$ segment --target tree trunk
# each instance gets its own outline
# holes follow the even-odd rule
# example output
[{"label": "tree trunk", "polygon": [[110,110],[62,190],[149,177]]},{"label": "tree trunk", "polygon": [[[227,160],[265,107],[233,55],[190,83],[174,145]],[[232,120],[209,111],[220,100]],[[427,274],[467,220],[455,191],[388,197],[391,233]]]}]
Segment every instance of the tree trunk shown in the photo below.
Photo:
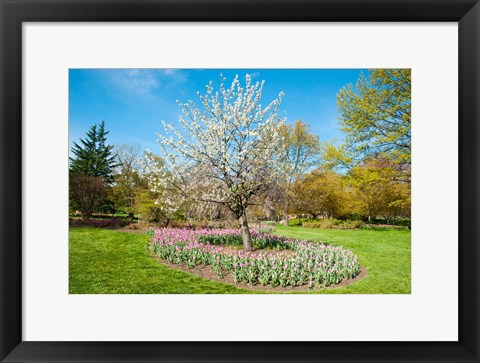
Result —
[{"label": "tree trunk", "polygon": [[289,225],[289,221],[288,206],[289,208],[288,204],[288,201],[286,201],[284,205],[284,225],[287,226]]},{"label": "tree trunk", "polygon": [[243,212],[243,213],[239,218],[240,225],[244,250],[248,251],[252,251],[253,249],[252,241],[251,240],[251,236],[248,224],[247,217],[245,212]]}]

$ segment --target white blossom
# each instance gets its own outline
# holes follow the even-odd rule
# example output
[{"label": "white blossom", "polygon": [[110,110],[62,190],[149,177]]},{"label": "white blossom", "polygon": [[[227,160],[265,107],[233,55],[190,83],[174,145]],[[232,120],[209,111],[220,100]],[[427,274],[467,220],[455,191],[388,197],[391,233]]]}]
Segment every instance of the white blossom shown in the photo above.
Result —
[{"label": "white blossom", "polygon": [[224,84],[225,79],[222,75],[218,91],[214,89],[213,82],[209,82],[203,95],[199,93],[200,106],[191,100],[185,103],[177,101],[182,113],[179,117],[179,127],[162,122],[164,133],[157,134],[169,171],[157,170],[157,184],[164,186],[165,182],[174,185],[187,197],[207,203],[217,203],[225,206],[235,213],[237,217],[243,216],[251,198],[275,178],[279,168],[275,154],[281,143],[280,128],[286,121],[278,115],[283,92],[264,108],[260,102],[265,81],[253,83],[250,75],[246,76],[245,85],[242,86],[237,75],[228,89]]}]

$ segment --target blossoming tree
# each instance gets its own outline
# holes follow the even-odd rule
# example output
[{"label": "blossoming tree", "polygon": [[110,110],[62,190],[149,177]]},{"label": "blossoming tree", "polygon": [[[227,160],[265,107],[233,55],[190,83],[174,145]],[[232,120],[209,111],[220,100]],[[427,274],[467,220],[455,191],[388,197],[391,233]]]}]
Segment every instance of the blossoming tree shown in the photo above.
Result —
[{"label": "blossoming tree", "polygon": [[165,167],[165,163],[162,158],[148,150],[141,161],[141,173],[146,183],[146,190],[140,190],[137,200],[138,200],[137,207],[140,214],[151,216],[163,223],[164,227],[167,227],[170,221],[181,213],[186,203],[186,198],[178,189],[173,187],[170,183],[165,182],[169,177],[169,171]]},{"label": "blossoming tree", "polygon": [[[246,212],[248,206],[252,204],[252,197],[258,193],[275,178],[279,169],[276,163],[275,153],[282,141],[281,128],[285,120],[279,117],[279,108],[283,93],[265,107],[260,104],[264,81],[253,83],[251,77],[247,74],[245,86],[242,86],[237,75],[229,87],[224,86],[225,79],[222,75],[219,88],[216,92],[211,81],[206,87],[206,94],[197,93],[200,99],[201,106],[197,106],[193,101],[183,104],[177,101],[183,113],[179,118],[179,127],[163,122],[166,135],[158,134],[165,158],[170,164],[171,177],[163,180],[169,182],[188,197],[204,203],[217,203],[225,206],[234,213],[240,224],[244,249],[253,250]],[[202,180],[209,185],[192,185],[192,180],[200,180],[196,176],[200,171],[203,175]]]}]

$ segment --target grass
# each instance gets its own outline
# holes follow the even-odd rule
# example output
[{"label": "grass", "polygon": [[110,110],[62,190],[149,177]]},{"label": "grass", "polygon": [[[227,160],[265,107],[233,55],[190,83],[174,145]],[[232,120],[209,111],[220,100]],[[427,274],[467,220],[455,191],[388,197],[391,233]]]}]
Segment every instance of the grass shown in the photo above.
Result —
[{"label": "grass", "polygon": [[329,242],[337,246],[341,245],[355,253],[359,257],[360,264],[368,268],[368,277],[354,284],[336,289],[326,290],[325,293],[379,294],[409,294],[411,290],[411,245],[410,240],[411,232],[407,230],[390,230],[386,231],[313,229],[298,227],[276,226],[276,234],[313,241]]},{"label": "grass", "polygon": [[[149,255],[147,250],[148,236],[105,229],[80,227],[70,229],[69,256],[69,290],[71,294],[204,294],[209,293],[232,294],[252,293],[252,291],[221,283],[207,280],[184,272],[171,269],[159,263]],[[278,226],[276,234],[315,241],[329,242],[350,249],[359,257],[360,263],[368,268],[368,275],[365,279],[345,287],[315,291],[315,293],[387,294],[409,294],[411,289],[410,280],[411,263],[410,250],[410,231],[325,230],[311,229],[292,226]]]},{"label": "grass", "polygon": [[154,260],[147,251],[148,236],[106,229],[77,227],[70,229],[69,254],[69,294],[180,294],[213,293],[241,293],[248,292],[229,285],[214,282],[176,270],[170,269]]}]

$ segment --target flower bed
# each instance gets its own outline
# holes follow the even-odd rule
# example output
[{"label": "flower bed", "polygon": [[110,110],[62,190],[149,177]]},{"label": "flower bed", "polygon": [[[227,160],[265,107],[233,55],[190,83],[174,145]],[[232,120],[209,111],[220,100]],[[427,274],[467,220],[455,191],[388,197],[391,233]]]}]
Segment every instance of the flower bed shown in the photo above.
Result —
[{"label": "flower bed", "polygon": [[[240,229],[199,229],[195,230],[163,228],[151,230],[151,250],[161,258],[175,264],[186,264],[190,269],[200,265],[210,265],[220,279],[231,273],[234,283],[243,282],[252,285],[259,284],[263,286],[301,286],[306,284],[310,287],[318,286],[325,287],[356,276],[361,269],[357,258],[351,251],[325,244],[305,241],[272,235],[252,230],[253,247],[262,249],[252,252],[248,252],[237,248],[242,245]],[[275,253],[279,250],[290,250],[295,253]]]}]

